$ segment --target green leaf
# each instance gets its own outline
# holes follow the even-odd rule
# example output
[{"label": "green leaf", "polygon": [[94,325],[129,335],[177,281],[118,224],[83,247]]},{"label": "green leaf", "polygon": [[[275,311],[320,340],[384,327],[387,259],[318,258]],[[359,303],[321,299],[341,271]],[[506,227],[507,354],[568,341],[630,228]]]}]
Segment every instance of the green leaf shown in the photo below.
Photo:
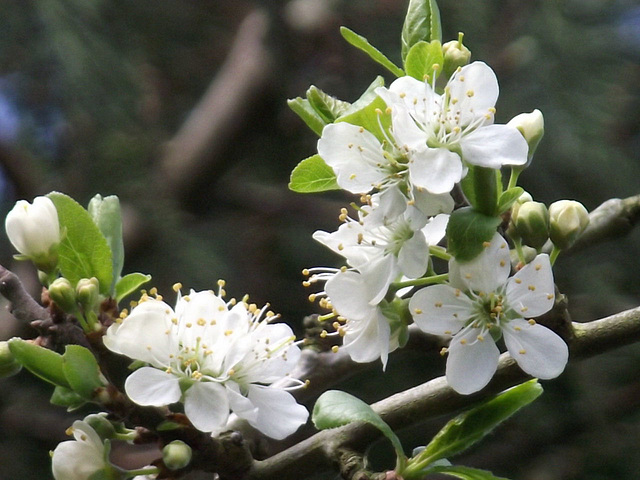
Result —
[{"label": "green leaf", "polygon": [[57,406],[66,407],[69,412],[79,409],[87,403],[87,401],[72,390],[64,387],[56,386],[50,399],[50,403]]},{"label": "green leaf", "polygon": [[464,451],[476,443],[516,412],[532,402],[542,394],[543,390],[540,384],[534,379],[505,391],[492,399],[472,409],[457,416],[447,423],[419,455],[415,460],[425,464],[429,464],[439,459],[448,458]]},{"label": "green leaf", "polygon": [[373,134],[382,142],[386,139],[385,133],[381,130],[380,125],[384,130],[388,130],[391,124],[391,118],[390,114],[386,112],[387,106],[385,102],[376,94],[375,89],[384,86],[384,79],[379,76],[372,83],[357,101],[352,104],[340,117],[336,119],[336,122],[345,122],[364,127],[367,130]]},{"label": "green leaf", "polygon": [[66,233],[59,247],[59,267],[62,274],[67,279],[75,286],[80,278],[87,278],[96,277],[100,284],[100,292],[106,295],[111,287],[113,275],[112,253],[106,239],[87,211],[69,196],[58,192],[53,192],[47,195],[53,202],[56,207],[61,227]]},{"label": "green leaf", "polygon": [[404,456],[402,446],[398,438],[391,429],[369,405],[355,397],[345,392],[334,390],[329,390],[322,394],[317,400],[313,410],[312,419],[315,426],[320,430],[334,428],[360,421],[368,423],[380,430],[391,442],[399,458]]},{"label": "green leaf", "polygon": [[105,386],[96,358],[87,348],[77,345],[66,345],[65,352],[62,357],[64,374],[72,390],[84,399],[89,400],[93,399],[98,388]]},{"label": "green leaf", "polygon": [[403,26],[401,38],[401,53],[403,62],[406,68],[406,60],[409,52],[414,45],[421,41],[431,42],[433,40],[442,41],[442,35],[439,10],[435,0],[410,0],[406,17]]},{"label": "green leaf", "polygon": [[310,103],[312,107],[323,119],[326,123],[331,123],[342,114],[350,107],[350,103],[338,99],[324,92],[318,88],[312,85],[306,92],[307,99]]},{"label": "green leaf", "polygon": [[455,466],[439,466],[428,469],[424,472],[425,474],[430,473],[441,473],[464,480],[509,480],[507,478],[494,476],[491,472],[483,470],[462,466]]},{"label": "green leaf", "polygon": [[[420,41],[412,46],[408,54],[405,62],[405,66],[407,74],[421,81],[423,81],[427,75],[432,82],[434,74],[437,77],[443,66],[444,60],[441,43],[437,40],[434,40],[429,43],[424,41]],[[434,65],[439,65],[434,73]]]},{"label": "green leaf", "polygon": [[331,168],[324,161],[320,156],[316,154],[301,161],[293,170],[290,179],[289,188],[293,191],[300,193],[314,193],[332,190],[341,189],[337,183],[335,174]]},{"label": "green leaf", "polygon": [[512,187],[501,194],[498,201],[498,213],[501,214],[505,212],[510,209],[513,203],[524,193],[524,189],[520,187]]},{"label": "green leaf", "polygon": [[56,386],[70,387],[63,370],[63,360],[61,355],[53,351],[26,341],[20,338],[13,338],[8,341],[10,350],[14,356],[25,368],[38,377]]},{"label": "green leaf", "polygon": [[287,103],[290,109],[296,113],[307,125],[307,126],[319,136],[321,136],[323,128],[327,123],[315,110],[312,106],[309,100],[299,97],[287,100]]},{"label": "green leaf", "polygon": [[502,220],[500,217],[491,217],[478,212],[470,207],[465,207],[453,212],[450,217],[447,227],[447,231],[448,251],[459,261],[470,261],[483,251],[483,243],[491,240]]},{"label": "green leaf", "polygon": [[398,77],[404,76],[404,71],[397,66],[375,47],[370,44],[366,38],[343,26],[342,25],[340,32],[345,40],[353,46],[359,49],[368,55],[373,60],[389,70],[392,73]]},{"label": "green leaf", "polygon": [[118,304],[123,298],[139,289],[144,284],[150,281],[152,277],[150,275],[139,273],[130,273],[121,278],[116,284],[115,289],[115,297]]},{"label": "green leaf", "polygon": [[107,241],[112,253],[112,283],[110,287],[109,293],[113,296],[115,285],[121,275],[124,261],[123,225],[120,204],[118,197],[114,195],[103,197],[98,194],[90,200],[87,210]]}]

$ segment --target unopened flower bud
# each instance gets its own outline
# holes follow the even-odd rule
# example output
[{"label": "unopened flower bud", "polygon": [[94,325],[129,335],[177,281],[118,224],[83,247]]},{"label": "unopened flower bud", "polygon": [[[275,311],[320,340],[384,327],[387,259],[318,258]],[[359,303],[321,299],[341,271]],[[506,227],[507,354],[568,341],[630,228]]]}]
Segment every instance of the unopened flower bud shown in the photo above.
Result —
[{"label": "unopened flower bud", "polygon": [[528,163],[530,162],[536,150],[538,145],[544,134],[544,119],[542,113],[536,109],[529,113],[523,113],[516,116],[509,121],[507,125],[514,127],[521,133],[527,142],[529,147],[528,154]]},{"label": "unopened flower bud", "polygon": [[84,420],[90,427],[94,429],[101,439],[105,440],[114,438],[117,433],[115,428],[113,424],[106,418],[107,414],[105,413],[98,413],[96,414],[91,414],[85,417]]},{"label": "unopened flower bud", "polygon": [[514,224],[516,232],[522,240],[524,244],[539,250],[549,238],[549,213],[547,208],[544,204],[539,202],[530,201],[520,205]]},{"label": "unopened flower bud", "polygon": [[185,467],[190,463],[192,456],[192,450],[190,446],[179,440],[175,440],[165,446],[162,451],[164,465],[170,470],[177,470]]},{"label": "unopened flower bud", "polygon": [[15,358],[11,352],[9,348],[8,342],[2,341],[0,344],[0,378],[4,378],[12,376],[16,374],[21,370],[22,366]]},{"label": "unopened flower bud", "polygon": [[95,276],[89,279],[85,278],[79,280],[76,287],[77,301],[87,310],[91,310],[96,307],[99,301],[99,281]]},{"label": "unopened flower bud", "polygon": [[77,309],[76,298],[76,292],[69,280],[63,277],[60,277],[53,281],[49,287],[49,297],[64,311],[69,313],[73,312]]},{"label": "unopened flower bud", "polygon": [[57,247],[61,240],[61,235],[57,211],[52,201],[46,197],[36,197],[32,204],[24,200],[20,200],[8,214],[5,221],[5,228],[10,241],[23,257],[32,261],[38,269],[48,273],[54,270],[58,260]]},{"label": "unopened flower bud", "polygon": [[532,197],[529,193],[525,191],[520,196],[513,204],[511,208],[511,212],[510,221],[508,226],[507,233],[511,238],[515,238],[519,236],[515,228],[515,224],[520,208],[524,203],[533,201]]},{"label": "unopened flower bud", "polygon": [[471,52],[462,42],[464,34],[459,32],[459,39],[447,42],[442,46],[444,58],[444,72],[449,78],[458,68],[469,64],[471,56]]},{"label": "unopened flower bud", "polygon": [[550,238],[556,248],[564,250],[572,246],[589,224],[589,219],[588,212],[582,204],[576,201],[568,200],[561,200],[551,204],[549,208],[550,222]]}]

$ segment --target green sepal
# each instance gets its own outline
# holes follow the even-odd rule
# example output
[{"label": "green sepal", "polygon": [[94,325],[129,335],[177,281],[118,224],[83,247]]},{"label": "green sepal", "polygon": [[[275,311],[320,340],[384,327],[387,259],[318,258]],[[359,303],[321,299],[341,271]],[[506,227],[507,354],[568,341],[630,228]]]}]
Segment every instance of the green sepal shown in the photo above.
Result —
[{"label": "green sepal", "polygon": [[300,193],[314,193],[340,189],[334,172],[317,153],[316,154],[301,161],[294,169],[291,174],[289,185],[290,190]]},{"label": "green sepal", "polygon": [[468,165],[468,172],[461,184],[462,189],[470,204],[478,211],[490,216],[497,215],[498,199],[502,192],[501,173],[499,169],[492,169],[484,167]]},{"label": "green sepal", "polygon": [[63,371],[71,389],[81,397],[88,401],[94,398],[96,390],[105,386],[102,375],[95,356],[86,348],[79,345],[67,345],[63,357]]},{"label": "green sepal", "polygon": [[398,338],[399,348],[403,348],[408,341],[409,337],[408,325],[412,322],[412,318],[408,308],[409,299],[404,299],[396,298],[390,302],[383,301],[379,304],[382,314],[386,317],[389,322],[391,330],[391,338]]},{"label": "green sepal", "polygon": [[139,273],[130,273],[119,279],[115,286],[115,297],[118,304],[123,298],[139,289],[142,285],[150,281],[152,277],[150,275]]},{"label": "green sepal", "polygon": [[353,46],[359,49],[368,55],[373,60],[387,69],[396,76],[400,77],[405,75],[405,72],[397,66],[375,47],[371,45],[367,39],[346,27],[340,27],[340,32],[344,39]]},{"label": "green sepal", "polygon": [[385,421],[367,404],[361,400],[345,392],[334,390],[329,390],[322,394],[315,403],[312,415],[312,420],[314,424],[319,430],[335,428],[355,422],[365,422],[375,427],[383,433],[391,442],[399,459],[405,457],[401,444],[398,438]]},{"label": "green sepal", "polygon": [[51,199],[57,210],[61,228],[65,229],[66,233],[59,246],[59,258],[58,265],[62,275],[66,278],[75,286],[80,279],[95,277],[99,280],[101,294],[108,295],[112,284],[113,272],[112,252],[106,239],[87,211],[69,196],[58,192],[52,192],[46,196]]},{"label": "green sepal", "polygon": [[90,201],[87,209],[93,220],[104,236],[111,250],[112,256],[112,282],[110,286],[109,294],[113,296],[115,289],[115,285],[120,277],[124,263],[124,254],[123,231],[122,214],[118,197],[114,195],[103,197],[97,193]]},{"label": "green sepal", "polygon": [[471,207],[464,207],[453,212],[450,216],[446,231],[448,250],[458,261],[470,261],[482,252],[484,242],[489,242],[493,237],[498,227],[503,220],[499,217],[494,217],[485,215],[477,211]]},{"label": "green sepal", "polygon": [[56,386],[62,386],[70,389],[70,384],[66,378],[63,369],[63,360],[61,355],[53,351],[26,341],[20,338],[13,338],[8,341],[10,351],[21,364],[34,375]]},{"label": "green sepal", "polygon": [[56,386],[49,402],[54,405],[66,408],[69,413],[83,407],[87,402],[86,400],[72,390],[61,386]]},{"label": "green sepal", "polygon": [[421,41],[431,42],[433,40],[442,41],[442,35],[440,15],[436,0],[410,0],[401,35],[401,54],[403,63],[406,68],[406,60],[410,50],[417,43]]},{"label": "green sepal", "polygon": [[381,129],[388,130],[391,124],[391,118],[390,114],[386,112],[387,106],[383,99],[376,94],[375,89],[384,86],[384,79],[378,76],[370,85],[358,100],[351,105],[342,115],[336,119],[336,122],[346,122],[354,125],[361,126],[376,136],[380,142],[386,141],[386,135]]},{"label": "green sepal", "polygon": [[524,189],[520,187],[513,187],[501,193],[498,201],[498,205],[497,209],[499,214],[503,213],[510,209],[514,202],[524,193]]},{"label": "green sepal", "polygon": [[509,480],[503,477],[497,477],[490,472],[485,470],[478,469],[462,466],[450,465],[452,466],[435,466],[432,468],[428,469],[423,473],[440,473],[463,480]]},{"label": "green sepal", "polygon": [[323,128],[328,124],[315,110],[309,101],[300,97],[296,98],[287,100],[288,107],[299,116],[311,130],[319,136],[321,136]]},{"label": "green sepal", "polygon": [[175,422],[167,421],[162,421],[156,428],[157,432],[164,431],[171,431],[185,428],[185,425],[180,424]]},{"label": "green sepal", "polygon": [[[441,43],[437,39],[430,42],[420,41],[413,45],[407,55],[405,63],[406,73],[411,76],[421,81],[428,77],[429,81],[433,81],[433,76],[437,77],[442,70],[444,60]],[[434,64],[439,66],[434,70]]]},{"label": "green sepal", "polygon": [[350,103],[338,99],[324,92],[318,88],[312,85],[307,91],[306,94],[307,99],[312,107],[322,118],[327,123],[331,123],[342,114],[350,107]]},{"label": "green sepal", "polygon": [[466,450],[484,437],[516,412],[532,402],[544,392],[537,380],[533,379],[503,392],[492,399],[476,407],[457,416],[448,422],[436,435],[421,453],[412,460],[427,465],[439,459],[449,458]]}]

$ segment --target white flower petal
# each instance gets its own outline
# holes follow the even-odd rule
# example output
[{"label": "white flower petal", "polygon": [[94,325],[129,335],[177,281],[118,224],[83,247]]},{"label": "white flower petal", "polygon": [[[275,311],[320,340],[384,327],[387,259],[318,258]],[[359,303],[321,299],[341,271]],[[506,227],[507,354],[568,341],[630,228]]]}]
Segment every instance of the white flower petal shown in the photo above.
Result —
[{"label": "white flower petal", "polygon": [[230,408],[235,415],[246,420],[255,422],[258,418],[258,409],[247,397],[241,394],[239,386],[234,382],[227,382],[225,385],[227,392]]},{"label": "white flower petal", "polygon": [[477,328],[467,327],[453,338],[449,347],[446,369],[446,377],[450,386],[460,394],[469,394],[479,391],[488,384],[496,371],[499,357],[499,351],[490,335]]},{"label": "white flower petal", "polygon": [[362,276],[356,272],[346,271],[337,274],[325,283],[325,290],[334,308],[343,316],[349,319],[357,319],[366,318],[376,309],[369,304],[370,298],[370,292]]},{"label": "white flower petal", "polygon": [[384,254],[376,258],[372,258],[366,263],[358,267],[367,290],[366,294],[369,299],[369,304],[374,306],[380,303],[387,293],[389,286],[398,276],[398,262],[396,257],[392,254]]},{"label": "white flower petal", "polygon": [[398,256],[398,264],[401,272],[407,277],[413,279],[420,277],[426,272],[429,260],[429,252],[427,243],[423,233],[417,230],[410,239],[404,242]]},{"label": "white flower petal", "polygon": [[442,194],[450,192],[455,184],[461,180],[462,176],[462,163],[458,155],[444,148],[424,148],[423,150],[410,152],[409,171],[411,183],[418,187],[424,188],[434,194]]},{"label": "white flower petal", "polygon": [[381,96],[388,106],[394,109],[399,104],[404,106],[419,123],[426,124],[432,121],[433,111],[439,112],[441,96],[434,92],[431,86],[428,82],[418,80],[409,76],[405,76],[397,79],[390,85],[389,90],[391,94],[385,96],[382,88],[375,90]]},{"label": "white flower petal", "polygon": [[366,363],[374,361],[380,358],[385,369],[390,349],[390,327],[387,320],[377,308],[375,312],[370,318],[364,320],[347,322],[346,334],[343,338],[343,347],[354,361],[358,363]]},{"label": "white flower petal", "polygon": [[489,293],[495,291],[504,285],[509,275],[511,267],[508,244],[501,235],[496,233],[491,241],[477,257],[468,262],[459,262],[454,259],[449,262],[449,274],[450,284],[455,287],[464,290],[468,289],[477,292]]},{"label": "white flower petal", "polygon": [[494,107],[498,97],[499,91],[497,79],[495,74],[489,66],[482,62],[473,62],[454,74],[449,81],[446,88],[452,100],[456,100],[455,105],[460,117],[460,124],[464,126],[469,124],[479,117],[483,116],[488,113],[490,108]]},{"label": "white flower petal", "polygon": [[555,290],[552,269],[548,255],[541,254],[515,274],[507,283],[506,294],[508,301],[508,305],[524,318],[531,318],[539,316],[549,311],[554,305],[554,294]]},{"label": "white flower petal", "polygon": [[[412,111],[407,109],[403,104],[394,104],[392,112],[392,134],[398,147],[405,151],[421,150],[425,148],[430,134],[424,130],[417,124]],[[422,125],[423,129],[426,126]]]},{"label": "white flower petal", "polygon": [[160,367],[167,367],[169,359],[169,354],[173,353],[174,343],[173,334],[167,334],[172,328],[171,318],[175,315],[172,309],[166,303],[153,299],[149,299],[136,306],[129,316],[125,318],[121,324],[114,323],[107,331],[103,339],[105,346],[112,351]]},{"label": "white flower petal", "polygon": [[459,290],[446,285],[433,285],[417,291],[410,300],[409,309],[417,326],[425,332],[438,335],[454,335],[464,326],[466,322],[473,314],[473,302],[463,293]]},{"label": "white flower petal", "polygon": [[274,439],[279,440],[283,439],[294,433],[299,427],[306,423],[309,414],[305,407],[298,404],[293,396],[289,393],[281,389],[273,387],[267,387],[259,385],[250,385],[248,391],[248,399],[258,408],[258,418],[254,420],[247,419],[250,424],[266,435]]},{"label": "white flower petal", "polygon": [[344,189],[352,193],[365,193],[370,191],[373,187],[387,178],[388,174],[380,165],[388,165],[388,160],[384,157],[381,144],[374,135],[361,127],[342,122],[326,125],[318,142],[318,153],[323,159],[336,173],[338,184]]},{"label": "white flower petal", "polygon": [[564,369],[568,360],[568,348],[565,342],[553,331],[537,323],[530,323],[522,319],[513,319],[502,329],[505,343],[511,355],[525,372],[541,379],[550,379],[559,376]]},{"label": "white flower petal", "polygon": [[477,129],[461,139],[460,144],[463,159],[470,164],[490,168],[497,169],[504,165],[524,165],[528,158],[528,145],[525,139],[516,128],[506,125],[489,125]]},{"label": "white flower petal", "polygon": [[[440,213],[451,213],[455,205],[455,202],[449,193],[439,194],[434,194],[424,189],[413,188],[413,197],[415,201],[415,206],[425,214],[425,215],[430,216],[436,215]],[[462,176],[464,178],[464,172]]]},{"label": "white flower petal", "polygon": [[151,367],[142,367],[135,371],[126,379],[125,386],[125,390],[130,399],[134,402],[140,405],[153,406],[164,406],[179,401],[181,397],[181,392],[178,378],[173,375]]},{"label": "white flower petal", "polygon": [[436,245],[444,238],[449,219],[449,214],[439,214],[432,218],[426,226],[422,228],[422,232],[425,236],[428,245],[432,246]]},{"label": "white flower petal", "polygon": [[225,425],[229,415],[229,401],[227,395],[227,391],[224,386],[215,382],[196,382],[186,391],[184,403],[185,414],[196,428],[204,432],[213,432]]},{"label": "white flower petal", "polygon": [[99,447],[88,442],[76,441],[66,441],[59,444],[54,450],[52,460],[52,469],[53,475],[56,480],[86,480],[93,474],[101,470],[105,467],[103,456],[103,449],[102,442]]}]

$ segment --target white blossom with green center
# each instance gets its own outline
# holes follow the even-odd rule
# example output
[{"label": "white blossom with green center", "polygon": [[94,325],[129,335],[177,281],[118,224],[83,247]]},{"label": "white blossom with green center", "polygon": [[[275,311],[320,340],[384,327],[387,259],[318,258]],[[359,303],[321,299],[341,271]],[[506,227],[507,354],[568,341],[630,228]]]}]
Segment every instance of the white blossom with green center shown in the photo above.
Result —
[{"label": "white blossom with green center", "polygon": [[463,162],[478,166],[497,169],[505,165],[526,165],[528,154],[528,143],[514,126],[493,124],[499,89],[496,77],[491,68],[482,62],[475,62],[461,68],[450,78],[442,94],[438,94],[430,83],[406,76],[396,79],[388,89],[383,87],[376,89],[376,93],[383,98],[392,112],[392,134],[398,149],[407,153],[407,173],[413,186],[425,189],[434,194],[443,194],[451,191],[454,185],[463,178],[467,170]]},{"label": "white blossom with green center", "polygon": [[462,263],[452,260],[450,264],[450,285],[434,285],[418,290],[410,300],[409,307],[414,320],[420,329],[428,333],[452,337],[448,350],[446,373],[448,383],[459,393],[470,394],[483,388],[489,382],[496,370],[500,353],[495,341],[502,337],[509,352],[523,370],[530,375],[543,379],[555,378],[563,371],[568,359],[568,347],[556,333],[530,319],[546,313],[553,307],[555,290],[549,256],[541,254],[508,279],[511,268],[508,245],[500,235],[496,234],[480,255],[470,262]]},{"label": "white blossom with green center", "polygon": [[[300,352],[291,328],[283,323],[269,323],[275,316],[246,303],[227,303],[212,291],[192,292],[187,296],[179,296],[175,311],[163,301],[147,296],[122,322],[110,326],[104,338],[104,344],[111,350],[150,365],[138,369],[126,379],[125,389],[131,400],[142,405],[162,406],[183,401],[185,414],[197,429],[207,432],[216,432],[224,428],[231,411],[271,438],[283,439],[307,421],[308,413],[285,388],[272,386],[276,382],[284,383],[299,358]],[[290,383],[301,383],[293,378]]]}]

